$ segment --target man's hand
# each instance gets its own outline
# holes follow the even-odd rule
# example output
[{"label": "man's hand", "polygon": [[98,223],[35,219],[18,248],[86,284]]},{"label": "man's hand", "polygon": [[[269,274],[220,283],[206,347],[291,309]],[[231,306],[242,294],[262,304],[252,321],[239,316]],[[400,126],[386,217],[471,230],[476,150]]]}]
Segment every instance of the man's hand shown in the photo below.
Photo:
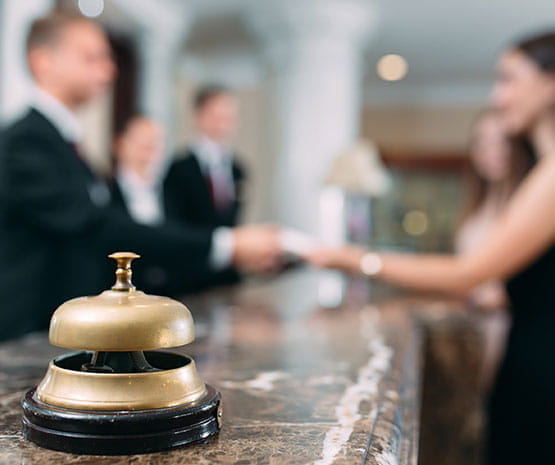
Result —
[{"label": "man's hand", "polygon": [[244,271],[253,272],[266,272],[271,271],[277,268],[279,264],[281,254],[280,239],[280,232],[279,228],[273,225],[251,225],[238,227],[233,229],[233,254],[232,261],[234,266]]}]

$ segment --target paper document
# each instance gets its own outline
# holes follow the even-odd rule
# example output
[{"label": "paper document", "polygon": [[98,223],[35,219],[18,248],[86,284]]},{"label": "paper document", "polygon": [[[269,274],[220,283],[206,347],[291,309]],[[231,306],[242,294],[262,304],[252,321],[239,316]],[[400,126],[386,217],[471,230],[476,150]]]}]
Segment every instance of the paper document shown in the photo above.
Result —
[{"label": "paper document", "polygon": [[321,245],[320,241],[315,237],[300,231],[290,228],[284,228],[281,233],[281,246],[284,252],[285,252],[301,256],[309,253]]}]

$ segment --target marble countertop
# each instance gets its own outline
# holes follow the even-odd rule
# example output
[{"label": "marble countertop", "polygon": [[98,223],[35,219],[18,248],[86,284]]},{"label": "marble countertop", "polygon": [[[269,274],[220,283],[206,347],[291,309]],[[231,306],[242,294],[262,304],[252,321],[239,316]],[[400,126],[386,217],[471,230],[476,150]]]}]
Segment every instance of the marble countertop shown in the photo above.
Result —
[{"label": "marble countertop", "polygon": [[66,351],[49,345],[45,334],[36,334],[0,345],[0,464],[57,464],[277,464],[416,464],[418,452],[422,331],[411,310],[414,305],[410,300],[387,296],[387,292],[355,286],[339,308],[324,308],[317,305],[318,278],[313,274],[291,273],[273,281],[254,283],[184,299],[196,320],[197,340],[192,344],[176,350],[194,357],[203,380],[218,388],[223,395],[224,424],[219,436],[207,443],[160,453],[117,457],[79,456],[39,448],[22,438],[20,400],[25,392],[40,380],[50,359]]}]

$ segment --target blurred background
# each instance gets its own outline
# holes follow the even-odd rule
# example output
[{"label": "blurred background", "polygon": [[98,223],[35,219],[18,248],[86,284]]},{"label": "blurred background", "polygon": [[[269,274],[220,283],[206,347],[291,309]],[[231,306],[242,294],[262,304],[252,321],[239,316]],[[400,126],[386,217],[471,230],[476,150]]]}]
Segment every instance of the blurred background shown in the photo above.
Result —
[{"label": "blurred background", "polygon": [[[130,115],[141,110],[167,127],[167,159],[191,141],[193,135],[191,97],[200,83],[219,83],[233,88],[241,103],[241,125],[234,144],[250,170],[245,219],[249,221],[277,221],[309,233],[326,234],[334,240],[342,236],[379,246],[408,250],[449,250],[456,225],[470,129],[477,114],[486,104],[494,73],[495,58],[504,46],[522,35],[546,28],[555,21],[555,9],[551,0],[534,0],[524,3],[513,0],[421,1],[373,0],[1,0],[0,5],[0,122],[4,126],[20,114],[28,102],[30,84],[24,60],[24,41],[30,21],[55,9],[75,11],[97,19],[109,32],[119,73],[110,95],[81,112],[86,128],[86,154],[101,173],[109,170],[113,131]],[[361,139],[375,143],[383,164],[378,162],[372,169],[387,172],[388,188],[378,192],[346,195],[344,189],[325,186],[335,159]],[[357,216],[373,220],[361,231],[357,229]]]}]

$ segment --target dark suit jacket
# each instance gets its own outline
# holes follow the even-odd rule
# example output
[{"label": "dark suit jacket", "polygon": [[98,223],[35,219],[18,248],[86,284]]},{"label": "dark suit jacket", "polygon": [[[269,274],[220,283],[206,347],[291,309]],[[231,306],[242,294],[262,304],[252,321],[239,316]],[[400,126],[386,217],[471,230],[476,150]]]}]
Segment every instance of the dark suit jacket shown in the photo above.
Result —
[{"label": "dark suit jacket", "polygon": [[[232,284],[238,282],[240,277],[238,272],[232,268],[226,268],[226,269],[201,276],[199,276],[187,286],[181,286],[182,291],[186,293],[200,291],[213,286]],[[133,221],[123,193],[117,179],[113,179],[110,183],[111,201],[113,208]],[[158,283],[162,274],[158,268],[145,263],[142,277],[144,278],[143,287],[150,289],[155,288],[158,293],[167,294],[172,293],[163,287],[158,291]],[[212,222],[206,223],[196,223],[192,221],[186,220],[178,215],[168,215],[168,208],[166,204],[167,198],[163,194],[162,199],[162,206],[167,222],[180,224],[184,227],[195,227],[208,228],[212,229],[222,224]],[[237,206],[234,206],[234,210],[237,210]]]},{"label": "dark suit jacket", "polygon": [[[245,179],[244,168],[234,159],[232,163],[232,172],[236,196],[229,209],[224,212],[218,211],[214,206],[209,184],[193,151],[189,150],[181,157],[177,157],[170,167],[163,184],[163,197],[165,213],[168,220],[199,227],[219,227],[223,226],[232,227],[237,225],[242,202],[243,183]],[[224,285],[236,283],[240,280],[240,275],[236,270],[228,269],[211,276],[203,283],[203,287],[218,285]]]},{"label": "dark suit jacket", "polygon": [[241,206],[242,185],[245,178],[244,171],[240,164],[234,159],[232,166],[233,179],[235,186],[236,198],[227,211],[221,212],[215,209],[209,184],[193,151],[189,149],[183,157],[179,157],[170,167],[164,182],[164,201],[167,218],[188,224],[214,227],[223,226],[236,227]]},{"label": "dark suit jacket", "polygon": [[211,247],[212,228],[195,229],[169,224],[156,228],[137,225],[111,207],[95,204],[91,190],[100,182],[52,124],[36,110],[30,110],[28,114],[3,132],[0,137],[0,304],[0,340],[18,336],[30,331],[47,328],[53,310],[67,298],[98,293],[112,283],[114,266],[106,255],[117,250],[131,250],[145,257],[136,262],[135,274],[140,282],[142,261],[164,270],[168,278],[166,284],[179,294],[181,283],[191,283],[210,274],[207,258]]}]

